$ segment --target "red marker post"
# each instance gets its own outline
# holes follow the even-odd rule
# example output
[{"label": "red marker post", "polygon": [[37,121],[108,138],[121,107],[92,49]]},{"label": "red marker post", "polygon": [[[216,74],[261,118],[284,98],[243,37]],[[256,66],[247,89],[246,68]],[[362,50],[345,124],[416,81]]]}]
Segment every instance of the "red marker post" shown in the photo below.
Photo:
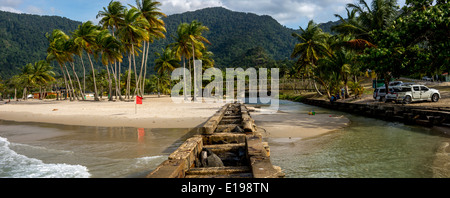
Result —
[{"label": "red marker post", "polygon": [[143,104],[142,99],[143,101],[143,97],[137,96],[136,97],[135,112],[136,115],[137,113],[137,104],[141,104],[142,105]]}]

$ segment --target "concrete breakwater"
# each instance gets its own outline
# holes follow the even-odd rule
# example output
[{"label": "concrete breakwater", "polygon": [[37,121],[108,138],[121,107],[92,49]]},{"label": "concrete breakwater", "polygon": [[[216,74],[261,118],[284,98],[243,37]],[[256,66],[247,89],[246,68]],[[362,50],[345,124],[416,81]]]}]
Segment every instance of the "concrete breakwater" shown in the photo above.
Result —
[{"label": "concrete breakwater", "polygon": [[310,99],[303,99],[301,102],[305,104],[322,107],[324,108],[341,111],[384,120],[387,121],[395,121],[413,125],[418,125],[435,128],[443,135],[450,136],[450,108],[428,107],[422,107],[402,105],[388,105],[351,103],[337,101],[333,102],[324,100]]},{"label": "concrete breakwater", "polygon": [[247,108],[244,104],[236,103],[225,105],[215,114],[200,128],[201,134],[188,139],[160,165],[152,172],[146,178],[270,178],[285,177],[280,167],[273,166],[270,160],[270,149],[267,142],[263,142],[261,133],[259,133],[253,119],[251,117]]}]

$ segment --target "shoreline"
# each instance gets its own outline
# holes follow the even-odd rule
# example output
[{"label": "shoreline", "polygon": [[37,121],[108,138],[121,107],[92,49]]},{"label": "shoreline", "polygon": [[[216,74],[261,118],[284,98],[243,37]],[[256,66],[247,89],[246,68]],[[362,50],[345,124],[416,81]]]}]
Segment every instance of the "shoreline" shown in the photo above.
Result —
[{"label": "shoreline", "polygon": [[[177,104],[173,103],[170,97],[166,96],[159,98],[156,96],[145,96],[143,105],[137,105],[137,115],[135,112],[135,103],[118,101],[114,102],[106,101],[97,102],[89,101],[76,101],[32,100],[23,102],[15,102],[8,104],[0,105],[0,120],[14,121],[19,122],[30,122],[85,126],[112,127],[155,128],[194,128],[198,127],[208,120],[213,114],[223,106],[223,104],[213,103],[199,103]],[[314,116],[298,113],[288,113],[280,111],[273,114],[262,114],[256,110],[250,113],[258,128],[264,129],[264,137],[277,139],[284,138],[303,139],[322,135],[346,127],[351,122],[344,116],[341,117],[327,114],[317,114]]]},{"label": "shoreline", "polygon": [[306,113],[294,113],[279,111],[272,114],[264,114],[256,112],[251,112],[251,116],[255,121],[257,127],[263,129],[266,138],[268,138],[284,142],[289,141],[287,142],[303,139],[318,137],[344,128],[350,125],[351,121],[346,117],[342,115],[337,115],[326,113],[317,113],[313,116]]},{"label": "shoreline", "polygon": [[82,126],[117,127],[156,128],[194,128],[200,125],[215,113],[222,105],[218,104],[193,103],[191,104],[174,104],[169,97],[165,97],[145,96],[143,104],[136,107],[134,102],[110,101],[102,101],[98,102],[88,101],[64,101],[46,100],[42,101],[36,100],[0,105],[0,119],[3,120],[21,122],[32,122],[58,124]]}]

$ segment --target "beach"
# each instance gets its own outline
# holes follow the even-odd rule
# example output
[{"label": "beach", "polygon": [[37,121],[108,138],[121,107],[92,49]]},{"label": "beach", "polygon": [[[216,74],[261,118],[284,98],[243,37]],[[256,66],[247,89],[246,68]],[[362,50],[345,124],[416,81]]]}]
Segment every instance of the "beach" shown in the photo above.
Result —
[{"label": "beach", "polygon": [[99,102],[91,101],[75,101],[71,102],[67,100],[60,101],[52,100],[31,100],[2,105],[0,107],[0,119],[5,120],[24,122],[32,122],[49,123],[71,125],[113,127],[157,128],[193,128],[198,126],[204,122],[216,112],[223,104],[191,103],[174,104],[169,97],[146,96],[143,101],[143,105],[137,105],[133,102],[126,102],[118,101],[114,102],[104,101]]},{"label": "beach", "polygon": [[[171,98],[167,96],[160,97],[154,96],[145,96],[142,105],[137,105],[133,102],[126,102],[118,101],[114,102],[104,101],[99,102],[89,101],[75,101],[71,102],[67,100],[60,101],[52,100],[32,100],[16,102],[0,105],[0,119],[5,120],[23,122],[33,122],[85,126],[120,127],[151,128],[194,128],[199,126],[209,119],[223,104],[215,103],[183,103],[179,104],[172,102]],[[324,114],[316,114],[314,117],[307,114],[296,114],[279,112],[274,114],[267,114],[256,111],[250,113],[259,128],[262,128],[264,136],[275,138],[305,138],[317,136],[327,133],[346,126],[350,121],[343,116],[339,116]]]}]

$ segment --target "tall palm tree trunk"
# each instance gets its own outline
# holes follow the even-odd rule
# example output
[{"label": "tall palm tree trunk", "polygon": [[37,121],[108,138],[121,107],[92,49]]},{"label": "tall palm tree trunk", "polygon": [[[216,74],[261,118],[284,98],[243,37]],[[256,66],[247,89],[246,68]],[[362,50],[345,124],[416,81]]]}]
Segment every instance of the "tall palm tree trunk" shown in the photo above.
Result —
[{"label": "tall palm tree trunk", "polygon": [[185,59],[187,58],[183,57],[183,69],[184,67],[183,73],[184,87],[183,91],[184,99],[185,101],[189,100],[187,98],[187,93],[186,95],[187,90],[186,83],[186,71],[185,73],[186,67],[185,68],[186,63],[185,65]]},{"label": "tall palm tree trunk", "polygon": [[99,97],[98,96],[98,92],[96,83],[95,72],[93,64],[89,54],[88,52],[88,57],[90,62],[93,76],[94,86],[94,95],[95,101],[100,101]]},{"label": "tall palm tree trunk", "polygon": [[76,96],[75,95],[73,84],[72,79],[71,81],[71,77],[66,65],[64,63],[64,66],[66,70],[69,80],[69,87],[71,95],[70,98],[71,101],[74,101]]},{"label": "tall palm tree trunk", "polygon": [[131,81],[131,56],[133,55],[129,54],[129,59],[128,57],[129,63],[128,75],[127,80],[127,95],[126,93],[127,99],[130,99],[131,85],[130,87]]},{"label": "tall palm tree trunk", "polygon": [[67,99],[68,87],[68,85],[66,75],[62,65],[60,64],[59,63],[62,73],[63,73],[64,81],[66,88],[66,92],[65,99]]},{"label": "tall palm tree trunk", "polygon": [[132,50],[133,54],[132,52],[133,62],[134,67],[135,79],[135,88],[134,95],[132,96],[137,95],[137,91],[139,90],[139,83],[137,71],[136,66],[135,56],[134,49],[134,44],[132,44]]},{"label": "tall palm tree trunk", "polygon": [[197,101],[197,85],[196,76],[195,61],[195,49],[194,44],[192,44],[193,60],[192,65],[193,63],[194,73],[194,93],[193,100],[196,101]]},{"label": "tall palm tree trunk", "polygon": [[141,67],[139,77],[137,82],[135,83],[140,86],[139,87],[139,88],[140,89],[136,88],[138,91],[138,95],[139,93],[142,97],[143,96],[143,92],[142,89],[143,83],[141,86],[141,80],[145,82],[145,79],[142,79],[142,77],[145,61],[146,43],[148,43],[144,41],[143,47],[142,58]]},{"label": "tall palm tree trunk", "polygon": [[82,90],[81,84],[77,74],[75,71],[74,67],[74,63],[71,63],[72,68],[74,73],[79,86],[81,96],[83,101],[85,100],[85,98],[84,94]]},{"label": "tall palm tree trunk", "polygon": [[144,68],[144,75],[142,83],[142,94],[145,94],[145,82],[147,71],[147,66],[148,56],[150,45],[149,41],[148,43],[147,41],[147,49],[145,61]]},{"label": "tall palm tree trunk", "polygon": [[86,86],[86,70],[83,60],[83,59],[80,55],[80,59],[83,67],[83,89],[81,90],[80,88],[81,93],[82,92],[83,100],[85,100]]},{"label": "tall palm tree trunk", "polygon": [[113,100],[112,89],[112,83],[111,76],[109,68],[109,65],[110,64],[106,65],[108,77],[109,91],[109,93],[108,100],[111,101]]}]

